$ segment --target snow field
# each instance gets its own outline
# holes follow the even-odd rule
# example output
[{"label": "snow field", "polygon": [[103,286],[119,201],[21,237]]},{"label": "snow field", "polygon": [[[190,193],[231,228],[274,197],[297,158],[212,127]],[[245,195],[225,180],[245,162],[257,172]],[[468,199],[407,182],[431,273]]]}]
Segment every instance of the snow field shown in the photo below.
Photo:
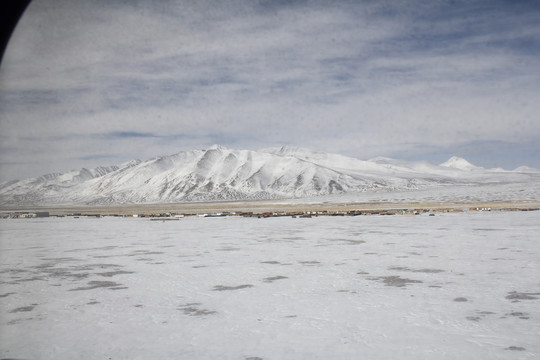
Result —
[{"label": "snow field", "polygon": [[63,218],[2,220],[0,242],[0,358],[37,359],[107,358],[116,359],[249,359],[313,359],[346,358],[400,359],[536,359],[540,354],[538,339],[540,332],[540,245],[537,238],[540,228],[540,212],[511,212],[503,213],[461,213],[430,216],[384,216],[246,219],[242,218],[191,218],[160,222],[128,218]]}]

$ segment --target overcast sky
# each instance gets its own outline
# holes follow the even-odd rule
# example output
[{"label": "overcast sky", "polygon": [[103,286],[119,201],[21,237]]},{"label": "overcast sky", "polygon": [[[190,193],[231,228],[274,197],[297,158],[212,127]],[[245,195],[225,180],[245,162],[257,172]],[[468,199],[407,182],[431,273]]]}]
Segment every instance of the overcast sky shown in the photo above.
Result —
[{"label": "overcast sky", "polygon": [[117,164],[134,159],[146,159],[190,149],[203,149],[215,143],[238,149],[256,149],[287,144],[367,159],[377,156],[441,163],[453,155],[461,156],[478,165],[511,169],[523,164],[540,168],[540,4],[537,0],[433,1],[277,1],[55,0],[34,0],[23,15],[7,48],[0,70],[0,181],[99,165]]}]

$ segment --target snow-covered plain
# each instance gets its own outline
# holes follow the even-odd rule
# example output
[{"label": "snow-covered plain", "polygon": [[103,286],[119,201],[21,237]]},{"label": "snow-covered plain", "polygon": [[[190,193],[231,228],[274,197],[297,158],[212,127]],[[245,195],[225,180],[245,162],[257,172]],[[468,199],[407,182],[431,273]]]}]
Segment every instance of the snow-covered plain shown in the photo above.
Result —
[{"label": "snow-covered plain", "polygon": [[33,359],[419,359],[534,359],[540,358],[540,211],[526,212],[464,213],[411,216],[381,216],[247,219],[243,218],[185,218],[178,221],[151,221],[133,218],[79,218],[14,219],[1,221],[0,358]]},{"label": "snow-covered plain", "polygon": [[364,203],[388,203],[395,204],[406,203],[410,204],[419,203],[461,203],[484,202],[536,202],[540,201],[540,181],[532,181],[524,183],[500,183],[469,185],[454,185],[421,189],[413,189],[398,191],[387,191],[383,190],[364,192],[355,192],[329,195],[297,199],[289,199],[273,202],[276,203],[304,204],[315,203],[340,204],[349,202]]}]

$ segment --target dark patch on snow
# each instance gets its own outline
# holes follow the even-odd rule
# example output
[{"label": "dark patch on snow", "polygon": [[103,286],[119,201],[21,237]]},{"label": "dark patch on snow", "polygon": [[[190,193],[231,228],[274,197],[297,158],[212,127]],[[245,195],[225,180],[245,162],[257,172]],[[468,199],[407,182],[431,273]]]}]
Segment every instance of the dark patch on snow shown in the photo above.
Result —
[{"label": "dark patch on snow", "polygon": [[322,264],[319,261],[311,260],[307,261],[299,261],[300,264],[305,265],[317,265]]},{"label": "dark patch on snow", "polygon": [[420,273],[439,273],[444,272],[444,270],[438,269],[426,269],[428,268],[420,269],[412,269],[407,267],[397,266],[393,266],[388,268],[390,270],[400,271],[404,271]]},{"label": "dark patch on snow", "polygon": [[48,263],[36,266],[32,268],[40,276],[35,276],[31,278],[19,280],[20,281],[25,281],[44,280],[48,278],[73,279],[76,280],[85,279],[92,274],[87,271],[92,271],[100,269],[109,269],[111,268],[116,269],[122,266],[113,264],[90,264],[65,267],[55,267],[56,263]]},{"label": "dark patch on snow", "polygon": [[505,348],[505,350],[516,351],[525,351],[526,349],[522,347],[515,346],[511,346],[507,348]]},{"label": "dark patch on snow", "polygon": [[530,318],[528,313],[520,312],[513,312],[505,314],[507,316],[519,317],[521,319],[528,319]]},{"label": "dark patch on snow", "polygon": [[422,281],[404,278],[402,278],[399,276],[381,276],[383,277],[378,277],[370,278],[370,280],[376,280],[384,282],[385,286],[389,286],[402,287],[409,285],[407,284],[416,283],[422,283]]},{"label": "dark patch on snow", "polygon": [[540,294],[540,293],[522,293],[514,291],[508,293],[508,294],[505,298],[510,300],[514,300],[516,302],[520,300],[536,300]]},{"label": "dark patch on snow", "polygon": [[242,249],[238,248],[230,247],[225,247],[223,248],[217,249],[217,251],[238,251]]},{"label": "dark patch on snow", "polygon": [[204,309],[199,308],[200,303],[189,303],[187,304],[182,305],[178,308],[186,315],[193,316],[204,316],[214,314],[217,312],[215,311]]},{"label": "dark patch on snow", "polygon": [[339,241],[343,241],[344,242],[348,245],[358,245],[363,244],[367,241],[360,240],[348,239],[339,239]]},{"label": "dark patch on snow", "polygon": [[75,252],[91,250],[110,250],[115,249],[120,247],[118,246],[109,245],[109,246],[98,247],[85,249],[76,249],[66,251],[68,252]]},{"label": "dark patch on snow", "polygon": [[127,271],[120,270],[116,271],[108,271],[103,273],[99,273],[95,274],[98,275],[108,277],[112,277],[117,275],[128,274],[135,274],[135,272],[133,271]]},{"label": "dark patch on snow", "polygon": [[440,273],[445,271],[446,270],[436,269],[416,269],[411,271],[421,273]]},{"label": "dark patch on snow", "polygon": [[503,231],[504,229],[488,228],[473,228],[473,231]]},{"label": "dark patch on snow", "polygon": [[80,260],[75,258],[69,257],[60,257],[58,258],[43,258],[43,260],[50,261],[56,263],[69,262],[73,261],[77,261]]},{"label": "dark patch on snow", "polygon": [[43,281],[47,279],[43,276],[35,276],[31,277],[22,279],[15,279],[15,280],[10,282],[6,282],[6,284],[13,284],[18,285],[24,282],[41,281]]},{"label": "dark patch on snow", "polygon": [[272,282],[276,280],[286,279],[289,277],[283,276],[277,275],[279,276],[268,277],[263,280],[265,282]]},{"label": "dark patch on snow", "polygon": [[467,302],[468,300],[467,298],[463,297],[458,297],[453,300],[455,302]]},{"label": "dark patch on snow", "polygon": [[90,281],[89,283],[88,281],[88,286],[75,288],[74,289],[70,289],[70,291],[74,291],[89,290],[100,288],[108,288],[113,290],[126,289],[128,288],[126,287],[121,287],[122,284],[110,281]]},{"label": "dark patch on snow", "polygon": [[214,286],[213,291],[228,291],[254,287],[250,284],[242,284],[244,285],[232,286],[228,286],[218,285]]},{"label": "dark patch on snow", "polygon": [[33,310],[35,306],[25,306],[21,307],[14,309],[11,311],[9,312],[12,313],[25,312],[29,312]]},{"label": "dark patch on snow", "polygon": [[1,269],[0,274],[11,274],[13,275],[22,273],[26,273],[30,272],[28,270],[20,269],[5,269],[7,270],[2,270]]},{"label": "dark patch on snow", "polygon": [[495,313],[488,311],[477,311],[476,314],[476,316],[467,316],[466,319],[472,321],[478,322],[484,318],[488,315],[491,315]]},{"label": "dark patch on snow", "polygon": [[136,272],[130,271],[126,271],[118,270],[120,271],[115,271],[100,273],[95,274],[98,275],[106,277],[110,277],[123,274],[132,274]]},{"label": "dark patch on snow", "polygon": [[136,250],[131,253],[126,255],[127,256],[131,256],[148,255],[157,255],[164,254],[164,252],[157,251],[143,250]]}]

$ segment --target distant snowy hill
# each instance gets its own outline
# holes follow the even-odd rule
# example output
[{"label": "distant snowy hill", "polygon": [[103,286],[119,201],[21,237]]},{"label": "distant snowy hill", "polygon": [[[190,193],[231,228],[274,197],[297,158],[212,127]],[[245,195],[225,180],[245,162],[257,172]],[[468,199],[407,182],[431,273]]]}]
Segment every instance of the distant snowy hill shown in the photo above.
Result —
[{"label": "distant snowy hill", "polygon": [[257,151],[228,149],[214,144],[210,149],[187,151],[143,161],[138,160],[119,165],[72,171],[62,174],[50,174],[35,178],[9,182],[0,184],[0,205],[104,204],[159,203],[186,201],[276,199],[302,198],[333,194],[355,193],[382,190],[400,191],[404,190],[434,188],[451,185],[471,185],[501,183],[536,182],[540,181],[540,171],[524,167],[509,171],[477,167],[458,157],[453,157],[443,164],[436,165],[426,161],[413,162],[386,158],[377,158],[365,161],[341,155],[290,147],[267,149]]},{"label": "distant snowy hill", "polygon": [[476,166],[464,159],[456,156],[453,156],[447,161],[439,165],[446,167],[454,168],[464,170],[473,170],[478,169],[480,168]]}]

